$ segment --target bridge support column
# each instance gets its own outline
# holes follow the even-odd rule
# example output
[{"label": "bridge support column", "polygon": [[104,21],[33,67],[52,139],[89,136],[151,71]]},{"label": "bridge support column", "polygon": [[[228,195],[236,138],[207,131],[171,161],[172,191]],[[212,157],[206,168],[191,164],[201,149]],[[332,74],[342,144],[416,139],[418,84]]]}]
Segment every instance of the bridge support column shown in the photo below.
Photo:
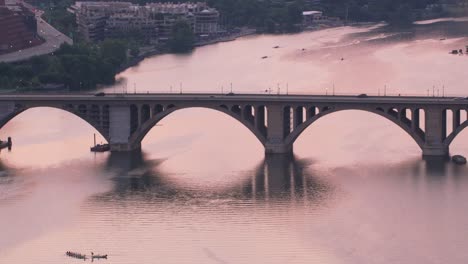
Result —
[{"label": "bridge support column", "polygon": [[131,152],[142,149],[141,148],[141,143],[134,144],[128,143],[110,143],[110,147],[112,152]]},{"label": "bridge support column", "polygon": [[110,106],[109,111],[109,134],[111,151],[115,152],[132,151],[141,148],[141,143],[134,143],[129,141],[131,134],[131,119],[130,106],[126,105],[116,105],[114,106]]},{"label": "bridge support column", "polygon": [[293,154],[293,145],[285,142],[286,135],[285,132],[285,126],[290,123],[285,122],[284,111],[283,106],[279,105],[272,105],[268,107],[268,116],[267,137],[267,141],[265,144],[265,154]]},{"label": "bridge support column", "polygon": [[267,142],[269,143],[265,144],[265,153],[268,154],[280,154],[291,155],[293,152],[293,146],[291,145],[282,144],[278,144]]},{"label": "bridge support column", "polygon": [[434,107],[425,109],[425,143],[422,149],[424,158],[439,157],[448,157],[449,153],[449,147],[443,143],[444,141],[446,133],[446,121],[444,111],[438,107]]}]

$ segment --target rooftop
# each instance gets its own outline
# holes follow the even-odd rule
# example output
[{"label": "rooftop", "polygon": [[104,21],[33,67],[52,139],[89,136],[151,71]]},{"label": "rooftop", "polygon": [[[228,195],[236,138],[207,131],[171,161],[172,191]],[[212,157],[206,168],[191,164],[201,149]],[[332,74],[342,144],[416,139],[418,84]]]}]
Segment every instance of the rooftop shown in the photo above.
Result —
[{"label": "rooftop", "polygon": [[301,14],[306,15],[315,15],[317,14],[320,15],[324,13],[321,11],[305,11]]}]

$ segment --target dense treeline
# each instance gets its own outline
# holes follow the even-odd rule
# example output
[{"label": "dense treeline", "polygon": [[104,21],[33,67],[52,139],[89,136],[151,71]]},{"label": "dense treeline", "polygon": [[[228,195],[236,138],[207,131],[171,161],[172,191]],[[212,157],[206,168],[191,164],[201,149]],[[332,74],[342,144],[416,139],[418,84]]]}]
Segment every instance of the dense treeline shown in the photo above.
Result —
[{"label": "dense treeline", "polygon": [[307,2],[302,0],[286,1],[277,1],[267,0],[263,1],[253,0],[209,0],[208,4],[218,9],[221,14],[222,23],[229,27],[249,26],[254,27],[261,31],[272,32],[291,32],[300,30],[299,26],[302,21],[302,11],[307,9]]},{"label": "dense treeline", "polygon": [[29,89],[34,88],[39,89],[48,84],[62,84],[70,90],[76,90],[93,89],[99,84],[110,84],[114,82],[116,73],[127,60],[127,47],[125,42],[114,40],[106,40],[98,45],[82,44],[78,44],[71,46],[67,44],[63,44],[54,54],[36,57],[24,62],[12,64],[0,63],[0,86],[4,89]]},{"label": "dense treeline", "polygon": [[195,42],[195,38],[192,30],[190,26],[187,22],[183,21],[178,21],[174,26],[168,45],[172,52],[178,53],[182,53],[190,51],[193,47]]},{"label": "dense treeline", "polygon": [[228,25],[239,26],[252,26],[269,31],[291,31],[296,29],[294,25],[301,22],[303,10],[321,10],[328,16],[334,16],[354,21],[387,21],[393,24],[404,24],[411,20],[414,10],[422,9],[431,4],[435,4],[439,2],[438,0],[323,0],[319,3],[305,0],[286,1],[262,0],[208,0],[209,4],[219,9],[224,20]]},{"label": "dense treeline", "polygon": [[66,10],[75,2],[72,0],[52,0],[47,2],[47,6],[43,4],[40,6],[44,11],[42,18],[61,32],[67,36],[74,37],[77,28],[75,16]]},{"label": "dense treeline", "polygon": [[415,15],[415,11],[424,9],[429,5],[439,3],[439,0],[362,0],[329,0],[325,6],[327,13],[354,21],[386,21],[392,24],[399,25],[403,25],[407,24],[416,18]]}]

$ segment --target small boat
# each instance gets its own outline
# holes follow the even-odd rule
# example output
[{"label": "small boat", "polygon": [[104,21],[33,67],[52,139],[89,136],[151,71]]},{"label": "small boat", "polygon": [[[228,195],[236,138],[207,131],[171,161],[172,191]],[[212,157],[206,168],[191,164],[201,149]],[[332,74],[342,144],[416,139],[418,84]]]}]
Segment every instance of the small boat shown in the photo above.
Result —
[{"label": "small boat", "polygon": [[7,148],[9,149],[7,150],[11,150],[12,144],[12,142],[11,137],[8,137],[7,141],[4,141],[0,140],[0,149]]},{"label": "small boat", "polygon": [[281,46],[275,46],[272,48],[277,49]]},{"label": "small boat", "polygon": [[108,144],[96,144],[96,134],[94,134],[94,146],[90,148],[90,151],[93,152],[105,152],[110,150],[110,145]]},{"label": "small boat", "polygon": [[107,254],[103,255],[93,255],[92,258],[95,259],[107,259],[108,254],[107,256]]},{"label": "small boat", "polygon": [[66,255],[70,257],[79,259],[83,259],[85,260],[87,258],[86,255],[74,252],[68,251],[67,250]]},{"label": "small boat", "polygon": [[452,158],[452,162],[453,162],[458,165],[463,165],[467,163],[467,159],[463,156],[459,155],[454,155]]},{"label": "small boat", "polygon": [[94,259],[107,259],[108,254],[107,256],[107,254],[103,255],[96,254],[96,256],[92,251],[91,254],[91,258]]},{"label": "small boat", "polygon": [[265,56],[261,57],[261,59],[265,59],[269,57],[268,56]]},{"label": "small boat", "polygon": [[93,152],[105,152],[110,150],[110,145],[108,144],[97,144],[89,149]]}]

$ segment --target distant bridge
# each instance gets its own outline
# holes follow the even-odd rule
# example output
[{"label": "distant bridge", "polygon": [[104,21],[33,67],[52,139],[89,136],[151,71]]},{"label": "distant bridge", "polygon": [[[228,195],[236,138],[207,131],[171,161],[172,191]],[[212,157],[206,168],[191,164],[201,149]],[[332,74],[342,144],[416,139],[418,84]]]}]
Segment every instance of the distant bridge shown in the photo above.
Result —
[{"label": "distant bridge", "polygon": [[234,118],[250,130],[264,146],[266,153],[292,154],[293,144],[300,134],[309,126],[322,117],[335,112],[346,110],[360,110],[370,112],[386,118],[405,131],[420,147],[424,156],[448,156],[450,143],[468,124],[467,115],[468,101],[463,98],[445,97],[365,96],[278,95],[248,94],[225,95],[219,94],[107,94],[103,96],[95,96],[91,94],[0,94],[0,127],[25,110],[37,107],[51,107],[65,110],[78,116],[93,126],[110,143],[112,151],[128,151],[141,148],[141,142],[150,129],[165,117],[177,110],[188,108],[199,107],[217,110]]}]

